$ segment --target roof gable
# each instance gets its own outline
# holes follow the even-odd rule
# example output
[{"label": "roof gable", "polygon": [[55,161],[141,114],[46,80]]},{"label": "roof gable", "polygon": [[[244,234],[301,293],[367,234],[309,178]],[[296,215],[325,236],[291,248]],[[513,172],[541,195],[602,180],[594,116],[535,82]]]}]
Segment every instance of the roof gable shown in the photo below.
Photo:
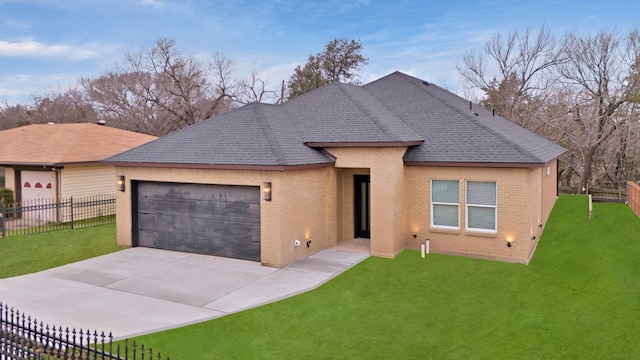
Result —
[{"label": "roof gable", "polygon": [[379,143],[422,142],[423,138],[361,87],[337,83],[333,83],[325,87],[298,97],[288,102],[283,105],[287,115],[300,134],[302,141],[306,143]]}]

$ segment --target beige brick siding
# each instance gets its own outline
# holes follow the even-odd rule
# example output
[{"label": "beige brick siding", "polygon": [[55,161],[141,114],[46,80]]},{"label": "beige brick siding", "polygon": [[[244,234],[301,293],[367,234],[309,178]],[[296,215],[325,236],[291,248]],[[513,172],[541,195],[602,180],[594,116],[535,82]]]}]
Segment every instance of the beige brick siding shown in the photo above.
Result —
[{"label": "beige brick siding", "polygon": [[[285,265],[294,261],[308,256],[329,246],[327,245],[335,242],[335,234],[327,234],[327,174],[331,170],[326,169],[303,170],[289,171],[280,173],[281,177],[278,183],[279,188],[274,190],[274,196],[281,197],[280,203],[282,223],[279,230],[279,250],[283,256],[278,266]],[[296,239],[302,243],[298,248],[293,245]],[[310,241],[309,247],[305,244]]]},{"label": "beige brick siding", "polygon": [[[131,180],[232,185],[262,186],[263,182],[272,182],[272,201],[261,200],[261,262],[266,265],[280,267],[326,247],[328,243],[335,242],[335,235],[331,238],[327,236],[327,174],[333,171],[329,168],[280,172],[264,171],[174,169],[117,167],[116,176],[124,175],[126,179],[126,192],[117,192],[117,232],[118,244],[128,246],[132,245],[132,221]],[[293,243],[297,238],[304,243],[299,247],[295,248]],[[311,240],[310,247],[306,247],[307,240]],[[113,186],[115,187],[116,180],[114,175]]]},{"label": "beige brick siding", "polygon": [[[415,239],[409,236],[408,242],[410,248],[418,249],[426,239],[430,239],[430,251],[437,253],[442,253],[466,255],[517,262],[527,262],[532,245],[531,240],[532,219],[537,217],[530,214],[541,200],[531,201],[540,187],[536,182],[540,182],[539,175],[542,169],[478,168],[468,167],[464,168],[448,167],[427,167],[407,166],[406,170],[407,174],[407,193],[408,227],[419,236]],[[484,181],[495,181],[497,189],[497,231],[493,234],[477,232],[465,229],[466,203],[465,184],[467,180]],[[432,228],[430,224],[430,179],[460,180],[460,229],[455,231]],[[512,242],[512,247],[507,247],[508,240]],[[534,189],[530,190],[531,185]]]},{"label": "beige brick siding", "polygon": [[[116,187],[116,175],[126,176],[126,192],[117,192],[117,235],[119,245],[132,245],[131,180],[234,185],[261,186],[263,182],[272,182],[272,201],[261,201],[261,260],[264,265],[280,267],[316,252],[354,239],[353,190],[353,176],[357,174],[370,175],[371,253],[376,256],[393,257],[405,247],[419,249],[426,239],[430,239],[431,252],[471,256],[526,263],[534,250],[541,232],[556,199],[556,161],[551,162],[544,167],[520,168],[438,167],[404,166],[402,158],[407,148],[333,148],[327,149],[336,159],[336,166],[316,169],[281,171],[222,170],[116,167],[112,187]],[[481,233],[465,229],[465,184],[466,180],[495,181],[497,188],[497,231],[493,233]],[[453,231],[432,228],[430,222],[430,183],[432,179],[451,179],[460,181],[460,229]],[[294,240],[301,240],[301,246],[294,248]],[[11,173],[7,171],[7,180],[11,179]],[[512,241],[512,247],[507,247],[507,241]],[[417,238],[411,236],[415,231]]]},{"label": "beige brick siding", "polygon": [[540,223],[541,224],[545,225],[552,210],[558,195],[557,190],[558,179],[557,174],[558,170],[557,165],[557,161],[553,161],[546,164],[543,176],[542,195],[542,215]]},{"label": "beige brick siding", "polygon": [[353,174],[370,174],[370,194],[371,254],[376,256],[393,257],[406,246],[408,232],[406,224],[406,207],[400,199],[404,199],[406,190],[405,179],[405,171],[402,158],[407,148],[403,147],[387,147],[383,148],[333,148],[327,149],[336,159],[336,168],[338,168],[338,183],[339,219],[338,227],[340,234],[338,242],[352,240],[354,236],[353,193]]}]

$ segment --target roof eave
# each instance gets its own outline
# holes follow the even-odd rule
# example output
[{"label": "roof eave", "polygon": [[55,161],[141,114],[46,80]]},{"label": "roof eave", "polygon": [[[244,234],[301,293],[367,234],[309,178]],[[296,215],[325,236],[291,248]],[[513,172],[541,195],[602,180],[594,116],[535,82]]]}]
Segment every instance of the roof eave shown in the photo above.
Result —
[{"label": "roof eave", "polygon": [[305,142],[305,146],[306,145],[312,148],[324,148],[347,147],[404,147],[417,146],[423,144],[425,140],[416,140],[414,141],[402,141],[380,142]]},{"label": "roof eave", "polygon": [[62,163],[42,162],[4,162],[0,161],[0,166],[5,167],[19,167],[23,166],[32,167],[59,167],[65,164]]},{"label": "roof eave", "polygon": [[514,163],[490,162],[461,162],[427,161],[405,161],[405,166],[417,166],[440,167],[462,167],[485,168],[536,168],[543,167],[548,163],[528,163],[524,162]]},{"label": "roof eave", "polygon": [[212,170],[242,170],[265,171],[282,171],[297,170],[321,168],[326,167],[330,167],[335,165],[335,161],[323,163],[306,164],[286,165],[262,165],[240,164],[212,164],[170,163],[131,162],[107,161],[103,161],[102,164],[111,165],[118,167],[132,167],[155,168],[197,169]]}]

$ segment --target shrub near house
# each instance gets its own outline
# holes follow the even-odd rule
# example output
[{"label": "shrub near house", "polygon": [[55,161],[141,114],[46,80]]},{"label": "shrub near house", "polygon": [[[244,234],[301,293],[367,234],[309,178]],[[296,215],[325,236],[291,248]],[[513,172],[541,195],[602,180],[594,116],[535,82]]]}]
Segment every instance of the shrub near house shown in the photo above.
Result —
[{"label": "shrub near house", "polygon": [[12,205],[14,201],[14,195],[12,190],[2,187],[0,187],[0,202],[4,207],[8,207]]}]

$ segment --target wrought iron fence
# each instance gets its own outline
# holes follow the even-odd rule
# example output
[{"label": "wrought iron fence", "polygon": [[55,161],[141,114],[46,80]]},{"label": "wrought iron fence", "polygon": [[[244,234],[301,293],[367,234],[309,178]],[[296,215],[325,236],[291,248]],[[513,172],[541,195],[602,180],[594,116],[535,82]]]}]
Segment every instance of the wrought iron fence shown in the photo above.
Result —
[{"label": "wrought iron fence", "polygon": [[115,194],[104,194],[85,197],[72,197],[55,202],[49,199],[39,199],[17,203],[10,207],[6,207],[0,201],[0,236],[5,237],[15,235],[25,235],[53,231],[63,229],[75,229],[115,223]]},{"label": "wrought iron fence", "polygon": [[21,360],[61,360],[65,359],[84,360],[152,360],[156,359],[163,360],[160,353],[154,353],[151,348],[145,349],[144,345],[138,346],[134,341],[131,345],[127,339],[122,343],[113,344],[113,336],[95,331],[71,329],[46,325],[0,302],[0,360],[16,359]]}]

